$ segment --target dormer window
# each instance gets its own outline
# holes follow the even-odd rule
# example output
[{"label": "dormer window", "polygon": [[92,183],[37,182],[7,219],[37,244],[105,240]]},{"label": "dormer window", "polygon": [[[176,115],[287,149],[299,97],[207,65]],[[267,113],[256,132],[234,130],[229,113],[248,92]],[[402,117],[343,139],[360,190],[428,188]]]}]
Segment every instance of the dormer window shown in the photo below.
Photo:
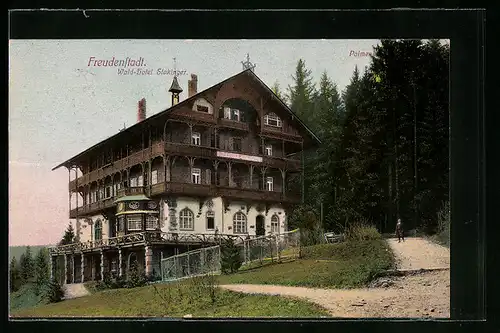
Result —
[{"label": "dormer window", "polygon": [[207,113],[209,112],[209,108],[207,106],[197,105],[196,106],[196,110],[200,112],[204,112]]},{"label": "dormer window", "polygon": [[265,114],[264,121],[265,125],[276,127],[282,127],[282,122],[280,118],[274,113],[270,113],[266,115]]},{"label": "dormer window", "polygon": [[211,114],[213,113],[213,108],[211,104],[206,100],[202,98],[198,98],[194,103],[192,109],[194,111],[206,113]]}]

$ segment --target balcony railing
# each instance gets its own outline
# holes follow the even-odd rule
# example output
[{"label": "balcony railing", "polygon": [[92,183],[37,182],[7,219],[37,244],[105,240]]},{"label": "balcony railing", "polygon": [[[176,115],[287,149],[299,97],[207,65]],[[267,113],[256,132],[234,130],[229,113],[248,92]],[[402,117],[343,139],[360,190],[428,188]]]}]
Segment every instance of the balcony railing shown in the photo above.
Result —
[{"label": "balcony railing", "polygon": [[122,188],[117,191],[117,195],[116,197],[120,198],[120,197],[132,195],[140,195],[145,193],[144,188],[145,187],[129,187],[125,188]]},{"label": "balcony railing", "polygon": [[236,129],[244,131],[249,131],[249,125],[248,123],[231,120],[223,118],[220,118],[218,121],[219,126],[229,128]]},{"label": "balcony railing", "polygon": [[[189,156],[212,159],[217,157],[218,149],[213,147],[191,145],[187,144],[165,142],[167,143],[159,142],[154,144],[149,148],[142,150],[120,160],[112,163],[105,167],[91,172],[80,177],[76,180],[70,181],[69,186],[70,190],[75,191],[77,185],[86,185],[89,183],[108,176],[127,168],[142,162],[145,160],[161,155],[164,151],[171,154],[177,154],[185,156]],[[292,159],[280,157],[264,156],[257,156],[263,159],[264,163],[271,167],[293,170],[299,170],[301,167],[301,161],[297,159]]]},{"label": "balcony railing", "polygon": [[[241,241],[248,236],[246,235],[218,234],[206,234],[176,233],[156,231],[147,231],[143,232],[133,233],[101,240],[74,243],[70,244],[51,247],[49,249],[50,255],[55,255],[69,253],[75,253],[97,249],[101,249],[110,248],[127,245],[140,245],[150,243],[156,243],[177,244],[181,243],[198,244],[212,244],[217,243],[222,239],[230,238]],[[249,236],[253,238],[257,236]]]},{"label": "balcony railing", "polygon": [[78,216],[85,216],[99,211],[105,209],[110,208],[114,206],[114,198],[109,198],[98,202],[96,202],[76,208],[70,210],[70,218],[75,218]]},{"label": "balcony railing", "polygon": [[165,145],[165,150],[167,153],[198,157],[205,158],[213,158],[216,152],[216,148],[204,146],[200,146],[185,144],[174,143],[167,142]]}]

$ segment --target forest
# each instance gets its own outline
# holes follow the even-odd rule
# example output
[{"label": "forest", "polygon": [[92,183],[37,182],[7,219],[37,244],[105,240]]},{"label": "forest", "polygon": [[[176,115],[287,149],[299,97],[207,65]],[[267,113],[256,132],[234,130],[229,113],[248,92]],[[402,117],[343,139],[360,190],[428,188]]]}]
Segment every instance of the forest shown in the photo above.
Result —
[{"label": "forest", "polygon": [[339,91],[334,81],[325,71],[319,79],[313,78],[303,59],[298,61],[291,85],[282,91],[277,81],[272,89],[322,141],[321,146],[305,153],[304,184],[304,202],[290,214],[289,226],[326,231],[341,231],[353,223],[372,224],[382,233],[393,232],[397,219],[401,218],[406,230],[416,230],[430,235],[439,231],[439,216],[449,204],[449,46],[437,40],[382,40],[373,50],[369,66],[362,69],[354,68],[350,82],[343,91]]}]

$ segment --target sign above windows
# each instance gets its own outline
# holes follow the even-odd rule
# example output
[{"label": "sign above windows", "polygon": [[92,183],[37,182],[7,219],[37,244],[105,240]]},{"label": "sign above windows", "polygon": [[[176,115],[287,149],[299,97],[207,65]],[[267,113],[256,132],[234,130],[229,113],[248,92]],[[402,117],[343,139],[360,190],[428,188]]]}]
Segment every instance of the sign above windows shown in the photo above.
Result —
[{"label": "sign above windows", "polygon": [[262,157],[258,156],[246,155],[242,154],[219,151],[216,153],[217,157],[235,159],[247,161],[254,162],[262,163],[263,160]]}]

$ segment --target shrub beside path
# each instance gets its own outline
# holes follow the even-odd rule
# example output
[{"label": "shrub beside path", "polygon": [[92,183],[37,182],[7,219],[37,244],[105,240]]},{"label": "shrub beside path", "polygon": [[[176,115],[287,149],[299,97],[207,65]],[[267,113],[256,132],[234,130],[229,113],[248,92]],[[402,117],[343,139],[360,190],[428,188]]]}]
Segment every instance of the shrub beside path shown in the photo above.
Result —
[{"label": "shrub beside path", "polygon": [[[450,313],[449,290],[449,269],[381,279],[378,284],[386,287],[381,287],[357,289],[323,289],[269,285],[220,285],[225,289],[244,293],[276,295],[300,298],[310,301],[326,308],[332,316],[346,318],[362,317],[369,318],[379,317],[392,318],[403,317],[410,318],[433,317],[449,318]],[[423,238],[409,238],[404,242],[399,243],[392,239],[387,240],[396,257],[398,269],[403,270],[449,268],[449,249],[433,243]]]}]

